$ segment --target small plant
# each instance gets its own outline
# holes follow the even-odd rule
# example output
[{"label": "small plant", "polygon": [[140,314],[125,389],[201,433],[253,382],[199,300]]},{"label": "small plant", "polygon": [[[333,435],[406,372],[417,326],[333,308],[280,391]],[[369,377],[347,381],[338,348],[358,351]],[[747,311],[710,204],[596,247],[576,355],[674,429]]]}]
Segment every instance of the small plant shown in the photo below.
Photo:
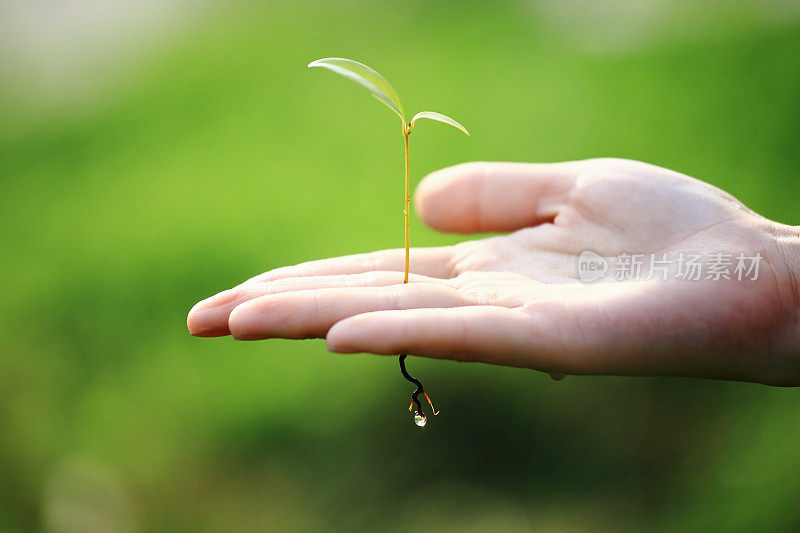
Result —
[{"label": "small plant", "polygon": [[[408,283],[410,251],[410,232],[409,227],[410,205],[409,178],[409,137],[418,119],[429,119],[451,125],[469,136],[469,132],[461,124],[449,117],[438,112],[424,111],[416,114],[408,121],[397,93],[390,83],[380,74],[364,64],[344,58],[324,58],[309,63],[308,68],[319,67],[328,69],[357,83],[366,89],[377,99],[398,115],[402,122],[402,134],[404,139],[405,183],[404,209],[405,247],[404,283]],[[412,393],[409,411],[414,410],[414,421],[417,426],[425,427],[427,420],[418,398],[420,394],[424,395],[430,405],[434,415],[438,414],[419,380],[410,375],[406,370],[405,361],[407,354],[400,354],[399,359],[400,369],[405,379],[415,384],[417,389]]]}]

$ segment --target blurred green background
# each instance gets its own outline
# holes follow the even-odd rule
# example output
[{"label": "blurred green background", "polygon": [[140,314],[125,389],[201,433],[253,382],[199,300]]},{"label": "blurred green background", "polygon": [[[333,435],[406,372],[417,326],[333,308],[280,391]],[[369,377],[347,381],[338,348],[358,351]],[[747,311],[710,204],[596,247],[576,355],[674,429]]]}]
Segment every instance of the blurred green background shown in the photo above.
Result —
[{"label": "blurred green background", "polygon": [[[341,55],[368,63],[391,79],[409,110],[433,109],[451,115],[470,128],[472,139],[432,123],[414,133],[412,181],[437,168],[469,160],[551,161],[602,156],[631,157],[675,169],[722,187],[768,218],[800,225],[800,3],[778,0],[733,2],[659,1],[338,2],[297,0],[289,2],[5,2],[0,5],[0,531],[201,531],[358,530],[524,531],[668,530],[787,531],[800,529],[800,395],[797,390],[699,380],[569,377],[561,383],[533,371],[418,359],[409,362],[443,412],[420,432],[406,410],[410,387],[400,376],[395,358],[329,355],[322,341],[240,342],[189,337],[184,316],[193,303],[262,271],[315,258],[402,246],[402,143],[395,117],[361,90],[329,73],[305,69],[313,58]],[[416,246],[458,242],[462,237],[436,234],[415,221],[412,230]]]}]

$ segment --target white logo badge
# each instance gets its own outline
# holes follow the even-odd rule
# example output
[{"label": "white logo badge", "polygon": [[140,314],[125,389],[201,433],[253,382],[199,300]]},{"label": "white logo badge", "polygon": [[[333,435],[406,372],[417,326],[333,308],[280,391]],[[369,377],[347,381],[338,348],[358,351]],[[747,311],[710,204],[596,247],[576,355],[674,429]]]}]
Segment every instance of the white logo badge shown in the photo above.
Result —
[{"label": "white logo badge", "polygon": [[596,281],[604,277],[609,267],[608,261],[603,257],[592,251],[586,250],[581,253],[578,259],[578,276],[581,281],[587,283]]}]

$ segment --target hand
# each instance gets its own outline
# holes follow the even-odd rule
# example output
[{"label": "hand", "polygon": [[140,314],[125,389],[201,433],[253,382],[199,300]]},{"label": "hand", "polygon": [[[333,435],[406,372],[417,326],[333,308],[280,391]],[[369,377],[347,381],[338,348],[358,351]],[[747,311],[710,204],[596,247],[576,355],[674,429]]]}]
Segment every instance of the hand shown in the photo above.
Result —
[{"label": "hand", "polygon": [[[558,374],[671,375],[752,381],[778,385],[800,385],[800,336],[797,270],[800,265],[800,230],[758,216],[722,190],[681,174],[633,160],[598,159],[554,164],[468,163],[438,171],[425,178],[416,192],[417,210],[426,223],[439,230],[463,233],[514,232],[507,235],[463,242],[455,246],[411,249],[411,283],[403,285],[404,250],[396,249],[311,262],[269,271],[197,304],[188,315],[188,327],[194,336],[232,335],[239,339],[326,337],[329,350],[344,353],[408,354],[531,368]],[[613,262],[622,254],[644,254],[645,262],[639,278],[617,281],[612,273],[592,284],[578,279],[578,257],[588,249]],[[702,253],[703,279],[695,281],[646,274],[650,254],[673,261],[683,252]],[[761,254],[757,278],[736,279],[733,270],[739,253],[751,258]],[[715,252],[731,256],[730,279],[706,279]]]}]

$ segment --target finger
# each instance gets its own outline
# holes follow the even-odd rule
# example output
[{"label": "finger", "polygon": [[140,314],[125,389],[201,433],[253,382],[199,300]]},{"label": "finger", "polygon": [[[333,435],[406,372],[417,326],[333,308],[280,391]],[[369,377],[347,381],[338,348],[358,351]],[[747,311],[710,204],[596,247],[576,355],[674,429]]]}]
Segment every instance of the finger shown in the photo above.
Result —
[{"label": "finger", "polygon": [[[403,284],[403,272],[367,272],[361,274],[326,276],[313,276],[286,278],[268,282],[246,283],[217,294],[196,304],[189,313],[187,320],[188,329],[192,335],[206,337],[224,336],[229,334],[228,321],[231,311],[244,302],[267,295],[295,291],[331,288],[362,287],[375,287]],[[435,278],[417,275],[410,275],[409,283],[436,282]]]},{"label": "finger", "polygon": [[439,230],[461,233],[511,231],[553,220],[565,202],[581,169],[585,168],[586,162],[571,162],[540,164],[514,163],[491,163],[485,162],[461,164],[434,172],[423,179],[416,191],[416,205],[422,219],[429,225]]},{"label": "finger", "polygon": [[[737,311],[752,294],[734,296],[728,305],[707,307],[708,296],[701,287],[682,288],[668,287],[654,294],[655,281],[578,287],[576,291],[556,289],[554,293],[522,308],[506,308],[495,306],[476,306],[445,309],[415,309],[364,313],[338,322],[327,333],[328,350],[343,353],[408,354],[531,368],[561,374],[670,375],[752,380],[752,370],[764,354],[750,346],[757,331],[770,331],[762,321],[755,321],[749,328],[723,328],[724,324],[735,322]],[[744,364],[730,361],[730,354],[744,351]]]},{"label": "finger", "polygon": [[[328,350],[343,353],[407,354],[530,368],[563,373],[624,374],[637,355],[653,347],[647,323],[651,322],[636,304],[637,298],[652,283],[644,283],[623,288],[613,285],[551,285],[533,301],[522,307],[503,307],[495,305],[480,305],[442,309],[414,309],[365,313],[338,322],[327,333]],[[642,322],[633,330],[628,323],[634,320]]]},{"label": "finger", "polygon": [[[271,281],[291,277],[349,274],[354,274],[372,271],[396,271],[403,272],[405,264],[405,249],[399,248],[332,258],[307,262],[292,266],[283,267],[266,272],[248,280],[247,283]],[[414,248],[410,249],[410,272],[426,276],[438,278],[451,278],[454,274],[452,265],[453,255],[452,247],[444,246],[442,247]]]},{"label": "finger", "polygon": [[350,316],[380,310],[408,309],[418,307],[449,307],[469,305],[468,301],[454,288],[439,284],[425,283],[411,283],[384,287],[354,288],[340,288],[290,292],[261,297],[239,305],[230,314],[228,326],[233,336],[242,340],[253,340],[279,337],[297,339],[323,337],[334,323]]},{"label": "finger", "polygon": [[[335,324],[328,332],[327,345],[329,350],[341,353],[366,352],[380,354],[408,354],[468,361],[478,361],[513,366],[531,366],[528,356],[536,342],[531,333],[532,329],[529,317],[519,309],[483,305],[442,309],[417,309],[371,312],[351,317]],[[549,368],[549,362],[543,351],[539,362],[542,368]]]}]

